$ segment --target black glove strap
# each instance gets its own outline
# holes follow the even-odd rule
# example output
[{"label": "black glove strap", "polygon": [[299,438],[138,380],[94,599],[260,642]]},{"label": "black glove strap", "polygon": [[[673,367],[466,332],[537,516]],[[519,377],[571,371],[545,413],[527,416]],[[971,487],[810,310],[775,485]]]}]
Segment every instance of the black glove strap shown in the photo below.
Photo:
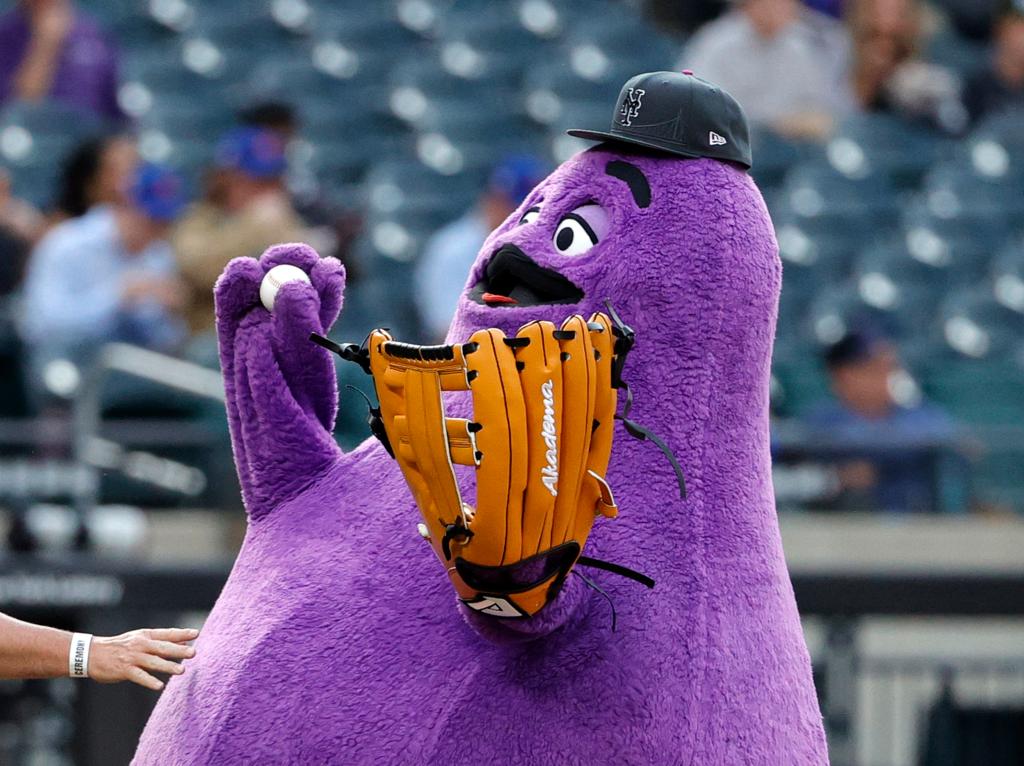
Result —
[{"label": "black glove strap", "polygon": [[350,385],[346,385],[346,388],[362,396],[366,403],[368,408],[368,413],[367,422],[373,435],[380,441],[389,455],[394,458],[394,451],[384,425],[380,408],[373,406],[369,398],[362,390]]},{"label": "black glove strap", "polygon": [[609,604],[612,616],[611,627],[612,632],[615,632],[617,627],[617,613],[614,602],[610,595],[593,581],[586,577],[578,569],[573,571],[585,584],[589,588],[601,595]]},{"label": "black glove strap", "polygon": [[316,333],[311,333],[309,339],[318,345],[336,354],[345,360],[358,364],[366,374],[371,374],[369,362],[369,351],[365,344],[361,346],[355,343],[339,344],[328,338]]},{"label": "black glove strap", "polygon": [[609,562],[585,556],[580,556],[576,563],[582,566],[604,570],[633,580],[649,588],[654,588],[655,584],[654,580],[648,576],[624,566]]},{"label": "black glove strap", "polygon": [[684,473],[674,454],[665,442],[650,430],[627,418],[624,412],[622,415],[616,414],[615,418],[621,421],[629,434],[640,441],[649,440],[655,444],[667,458],[675,473],[680,492],[680,499],[686,499],[686,489]]}]

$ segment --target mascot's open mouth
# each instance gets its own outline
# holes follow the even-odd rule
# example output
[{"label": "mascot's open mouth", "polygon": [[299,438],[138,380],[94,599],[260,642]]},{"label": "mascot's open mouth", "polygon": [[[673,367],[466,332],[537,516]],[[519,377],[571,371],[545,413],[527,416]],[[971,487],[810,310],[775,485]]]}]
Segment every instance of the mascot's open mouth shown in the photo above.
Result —
[{"label": "mascot's open mouth", "polygon": [[583,291],[565,277],[551,269],[540,266],[515,245],[508,244],[500,248],[488,261],[478,282],[470,290],[469,297],[475,302],[494,307],[529,306],[551,304],[570,304],[580,302],[584,296]]}]

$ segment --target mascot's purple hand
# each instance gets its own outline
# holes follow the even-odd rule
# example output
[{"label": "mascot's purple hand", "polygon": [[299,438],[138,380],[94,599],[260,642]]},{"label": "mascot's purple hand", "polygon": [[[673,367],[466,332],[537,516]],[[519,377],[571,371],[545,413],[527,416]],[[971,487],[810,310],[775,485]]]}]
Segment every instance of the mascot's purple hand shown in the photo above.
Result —
[{"label": "mascot's purple hand", "polygon": [[[326,332],[341,310],[345,271],[337,259],[322,259],[307,245],[291,244],[271,247],[259,260],[237,259],[230,263],[215,288],[221,361],[225,382],[230,430],[246,508],[254,520],[297,493],[343,456],[331,435],[337,410],[337,385],[334,363],[328,352],[308,341],[310,332]],[[312,285],[292,281],[280,287],[272,314],[259,301],[259,288],[265,273],[279,264],[292,264],[308,272]]]}]

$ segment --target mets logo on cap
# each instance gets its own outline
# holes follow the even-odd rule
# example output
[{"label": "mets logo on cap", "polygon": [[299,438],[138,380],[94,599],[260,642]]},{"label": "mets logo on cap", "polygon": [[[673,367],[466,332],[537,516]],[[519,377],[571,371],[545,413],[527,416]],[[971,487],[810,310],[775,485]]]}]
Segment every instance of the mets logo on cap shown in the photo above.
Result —
[{"label": "mets logo on cap", "polygon": [[638,116],[640,110],[642,105],[641,100],[646,91],[643,89],[629,87],[619,111],[620,117],[620,123],[626,126],[631,126],[633,119]]}]

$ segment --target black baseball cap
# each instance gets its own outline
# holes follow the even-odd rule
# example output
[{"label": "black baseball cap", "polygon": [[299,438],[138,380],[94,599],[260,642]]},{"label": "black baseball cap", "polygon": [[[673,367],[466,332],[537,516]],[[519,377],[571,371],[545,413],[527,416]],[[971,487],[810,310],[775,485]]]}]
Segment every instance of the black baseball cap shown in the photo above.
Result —
[{"label": "black baseball cap", "polygon": [[823,356],[827,369],[832,370],[848,365],[864,362],[874,357],[880,350],[890,347],[890,342],[884,332],[871,324],[866,323],[862,326],[854,328],[848,331],[839,339],[823,349]]},{"label": "black baseball cap", "polygon": [[623,143],[662,151],[689,158],[705,157],[736,162],[749,169],[752,165],[748,125],[745,114],[736,100],[723,89],[686,71],[680,72],[655,72],[636,75],[627,81],[619,93],[610,131],[568,130],[569,135],[585,139]]}]

